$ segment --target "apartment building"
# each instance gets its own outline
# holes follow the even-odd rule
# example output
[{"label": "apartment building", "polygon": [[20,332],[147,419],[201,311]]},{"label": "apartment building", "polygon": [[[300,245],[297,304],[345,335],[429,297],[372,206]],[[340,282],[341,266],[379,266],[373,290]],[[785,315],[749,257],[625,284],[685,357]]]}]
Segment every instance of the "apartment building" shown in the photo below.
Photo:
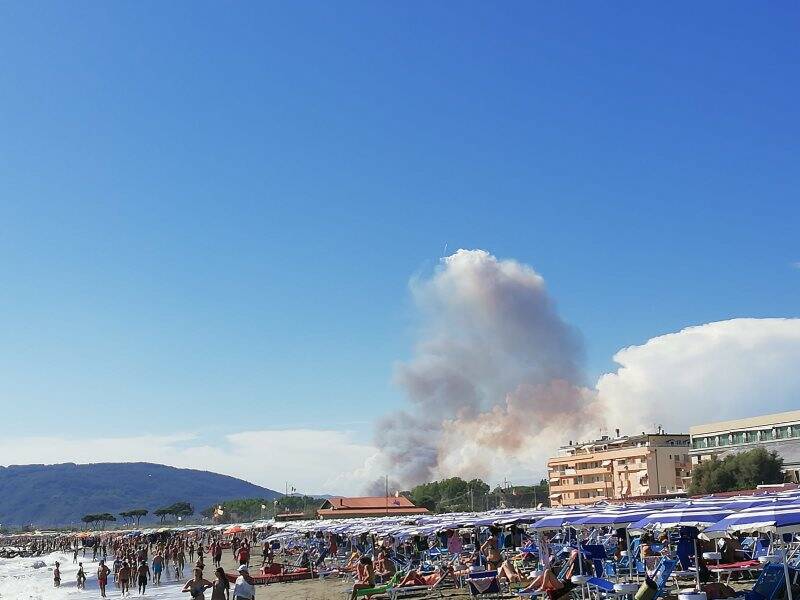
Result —
[{"label": "apartment building", "polygon": [[670,494],[684,491],[684,483],[689,477],[691,465],[689,454],[689,434],[667,434],[660,427],[658,432],[633,436],[620,436],[618,429],[615,437],[606,436],[594,441],[582,443],[571,443],[558,449],[557,456],[549,459],[547,464],[550,487],[550,498],[552,506],[565,506],[595,503],[599,501]]},{"label": "apartment building", "polygon": [[796,483],[800,482],[800,410],[702,425],[690,427],[691,455],[693,465],[715,456],[721,459],[730,454],[748,450],[760,446],[770,451],[774,451],[784,459],[784,470],[789,481]]}]

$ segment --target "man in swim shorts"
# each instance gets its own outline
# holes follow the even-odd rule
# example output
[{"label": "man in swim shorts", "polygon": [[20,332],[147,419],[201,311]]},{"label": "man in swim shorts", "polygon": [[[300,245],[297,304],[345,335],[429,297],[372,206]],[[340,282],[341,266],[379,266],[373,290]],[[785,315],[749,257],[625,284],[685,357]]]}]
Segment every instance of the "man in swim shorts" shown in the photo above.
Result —
[{"label": "man in swim shorts", "polygon": [[140,595],[144,595],[148,581],[151,575],[151,573],[146,561],[142,561],[139,566],[137,570],[137,580],[138,590]]}]

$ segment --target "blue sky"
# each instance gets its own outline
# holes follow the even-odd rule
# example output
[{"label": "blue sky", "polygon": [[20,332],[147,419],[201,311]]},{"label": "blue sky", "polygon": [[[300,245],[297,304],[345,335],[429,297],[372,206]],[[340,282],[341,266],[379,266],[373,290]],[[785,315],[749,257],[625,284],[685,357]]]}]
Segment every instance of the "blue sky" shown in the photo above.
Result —
[{"label": "blue sky", "polygon": [[79,436],[170,433],[176,426],[211,439],[244,428],[293,428],[329,425],[368,440],[373,419],[404,401],[392,384],[393,365],[412,354],[416,318],[408,290],[409,277],[431,271],[446,248],[478,248],[531,265],[544,276],[564,318],[584,334],[590,380],[613,368],[612,355],[619,349],[694,324],[736,317],[797,316],[800,287],[799,217],[797,30],[800,8],[794,3],[635,4],[631,3],[249,3],[17,3],[0,7],[3,92],[0,96],[0,393],[6,423],[35,436],[56,430]]}]

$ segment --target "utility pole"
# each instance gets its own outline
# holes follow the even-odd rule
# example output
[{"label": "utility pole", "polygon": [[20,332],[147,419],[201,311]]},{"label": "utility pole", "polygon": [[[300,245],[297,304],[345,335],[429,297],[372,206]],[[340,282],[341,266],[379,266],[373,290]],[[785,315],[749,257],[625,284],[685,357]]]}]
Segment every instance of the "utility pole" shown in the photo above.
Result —
[{"label": "utility pole", "polygon": [[385,494],[386,512],[387,517],[389,514],[389,506],[388,485],[388,475],[385,475]]},{"label": "utility pole", "polygon": [[470,500],[471,512],[474,512],[474,489],[470,488],[469,492],[470,494]]}]

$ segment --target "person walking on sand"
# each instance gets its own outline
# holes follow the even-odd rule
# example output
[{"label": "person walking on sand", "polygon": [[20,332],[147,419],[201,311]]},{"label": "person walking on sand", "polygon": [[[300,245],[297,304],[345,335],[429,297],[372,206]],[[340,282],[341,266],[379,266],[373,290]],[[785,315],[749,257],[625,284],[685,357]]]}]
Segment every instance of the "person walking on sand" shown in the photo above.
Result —
[{"label": "person walking on sand", "polygon": [[142,561],[137,569],[137,583],[139,595],[144,595],[145,593],[147,584],[151,576],[151,573],[148,565],[146,561]]},{"label": "person walking on sand", "polygon": [[56,560],[53,573],[54,585],[54,587],[60,587],[61,579],[60,567],[60,563]]},{"label": "person walking on sand", "polygon": [[97,575],[98,583],[101,593],[101,597],[104,598],[106,597],[106,588],[108,580],[108,576],[110,572],[110,570],[106,565],[104,560],[101,560],[98,567]]}]

